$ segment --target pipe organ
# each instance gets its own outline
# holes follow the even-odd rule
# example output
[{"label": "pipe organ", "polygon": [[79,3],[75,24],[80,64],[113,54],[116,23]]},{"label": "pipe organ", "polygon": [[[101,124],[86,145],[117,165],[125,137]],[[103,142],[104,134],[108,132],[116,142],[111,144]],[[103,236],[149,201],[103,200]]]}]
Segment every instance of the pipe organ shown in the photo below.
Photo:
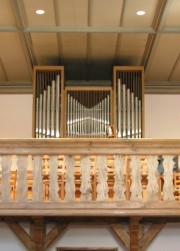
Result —
[{"label": "pipe organ", "polygon": [[143,137],[144,128],[143,127],[144,123],[143,114],[144,99],[143,98],[144,90],[143,81],[144,83],[143,67],[135,67],[115,66],[113,70],[113,82],[111,87],[85,86],[66,86],[64,83],[64,68],[61,66],[37,66],[34,68],[33,87],[33,137],[40,138],[61,138],[65,137],[70,138],[102,138],[109,137],[109,130],[113,130],[112,137],[125,138],[139,138]]},{"label": "pipe organ", "polygon": [[99,90],[82,90],[79,88],[75,90],[67,90],[67,96],[66,94],[67,99],[66,120],[66,136],[69,137],[106,137],[106,132],[107,128],[110,124],[111,97],[111,90],[103,90],[105,89]]}]

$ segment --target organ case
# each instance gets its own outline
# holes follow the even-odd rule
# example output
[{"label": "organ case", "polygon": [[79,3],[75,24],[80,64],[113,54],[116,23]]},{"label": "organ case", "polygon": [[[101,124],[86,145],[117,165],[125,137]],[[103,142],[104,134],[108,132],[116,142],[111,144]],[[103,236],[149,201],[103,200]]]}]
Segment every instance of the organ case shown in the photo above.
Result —
[{"label": "organ case", "polygon": [[113,81],[114,99],[113,97],[114,103],[113,102],[114,110],[113,119],[116,132],[116,137],[121,138],[142,138],[144,135],[144,68],[140,66],[133,66],[135,67],[127,66],[114,66],[113,71]]},{"label": "organ case", "polygon": [[33,73],[33,137],[40,138],[58,138],[63,137],[63,124],[61,123],[63,114],[62,113],[63,108],[63,104],[64,74],[64,66],[35,66]]},{"label": "organ case", "polygon": [[144,71],[143,67],[118,66],[114,66],[113,71],[113,82],[111,86],[65,86],[64,79],[64,66],[34,66],[33,87],[33,137],[40,138],[62,138],[66,137],[73,138],[82,137],[87,138],[91,137],[100,138],[106,137],[129,138],[140,138],[144,136]]},{"label": "organ case", "polygon": [[111,125],[112,121],[112,87],[96,87],[98,86],[91,87],[85,86],[87,87],[65,87],[65,93],[66,115],[64,119],[66,122],[64,131],[66,132],[66,137],[70,137],[103,138],[107,137],[107,128]]}]

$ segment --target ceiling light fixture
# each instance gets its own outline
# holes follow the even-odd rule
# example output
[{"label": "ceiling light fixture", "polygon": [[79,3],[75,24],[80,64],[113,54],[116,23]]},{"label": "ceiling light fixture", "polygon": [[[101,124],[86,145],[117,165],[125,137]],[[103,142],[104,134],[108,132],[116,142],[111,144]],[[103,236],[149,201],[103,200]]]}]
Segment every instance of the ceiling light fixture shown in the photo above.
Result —
[{"label": "ceiling light fixture", "polygon": [[36,9],[36,14],[37,14],[41,15],[45,13],[45,11],[41,9],[37,10]]},{"label": "ceiling light fixture", "polygon": [[145,11],[140,10],[142,11],[137,11],[136,14],[140,16],[145,15]]}]

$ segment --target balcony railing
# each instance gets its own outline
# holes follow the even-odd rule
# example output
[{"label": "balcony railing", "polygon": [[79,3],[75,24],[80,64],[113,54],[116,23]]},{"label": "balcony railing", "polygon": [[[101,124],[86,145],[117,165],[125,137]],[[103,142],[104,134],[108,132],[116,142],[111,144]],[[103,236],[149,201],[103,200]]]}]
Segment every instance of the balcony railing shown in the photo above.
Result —
[{"label": "balcony railing", "polygon": [[131,139],[32,139],[22,139],[18,140],[14,139],[0,139],[0,154],[1,158],[0,175],[0,215],[13,215],[14,213],[24,215],[117,215],[176,215],[180,215],[180,174],[179,170],[180,140]]}]

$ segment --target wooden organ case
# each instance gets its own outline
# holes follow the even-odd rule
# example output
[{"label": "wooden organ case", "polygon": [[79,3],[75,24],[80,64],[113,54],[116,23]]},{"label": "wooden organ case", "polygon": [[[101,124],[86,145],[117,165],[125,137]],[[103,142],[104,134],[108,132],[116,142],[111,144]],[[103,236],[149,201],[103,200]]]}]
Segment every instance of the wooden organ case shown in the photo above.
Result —
[{"label": "wooden organ case", "polygon": [[40,138],[58,138],[63,137],[63,132],[62,128],[63,124],[62,122],[63,100],[64,78],[64,66],[35,66],[33,73],[33,137]]},{"label": "wooden organ case", "polygon": [[144,134],[144,75],[143,67],[136,67],[114,66],[113,71],[113,84],[110,86],[66,86],[64,82],[64,68],[61,66],[34,66],[33,89],[33,137],[40,138],[103,138],[107,137],[128,138],[142,138]]},{"label": "wooden organ case", "polygon": [[113,97],[114,103],[113,102],[114,109],[114,113],[113,117],[114,117],[113,123],[115,127],[116,133],[116,137],[121,138],[140,138],[144,137],[144,68],[140,66],[135,67],[125,66],[114,66],[113,71],[113,81],[114,99]]}]

